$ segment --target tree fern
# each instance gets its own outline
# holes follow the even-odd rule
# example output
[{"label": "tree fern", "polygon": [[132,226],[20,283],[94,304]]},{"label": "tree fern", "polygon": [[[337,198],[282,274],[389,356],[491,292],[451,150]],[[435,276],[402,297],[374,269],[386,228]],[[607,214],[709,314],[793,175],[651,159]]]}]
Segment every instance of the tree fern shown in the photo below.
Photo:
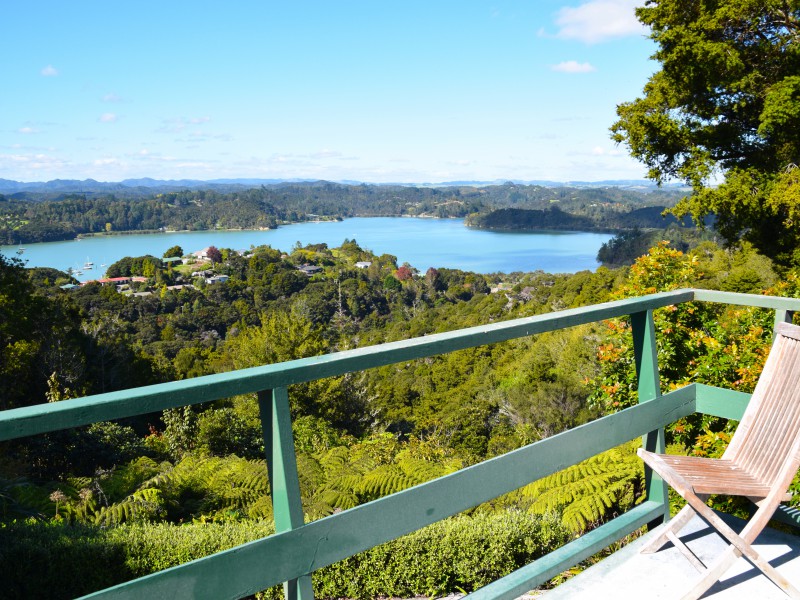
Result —
[{"label": "tree fern", "polygon": [[[242,514],[271,514],[271,508],[265,507],[263,499],[268,496],[269,490],[265,461],[243,459],[235,456],[223,457],[187,456],[174,466],[165,463],[158,466],[164,470],[141,482],[137,489],[99,512],[95,519],[97,523],[114,524],[132,520],[170,520],[191,519],[203,514],[218,515],[236,511]],[[121,473],[120,478],[128,477],[133,470],[140,476],[149,470],[141,465],[129,465],[129,474]]]},{"label": "tree fern", "polygon": [[131,521],[148,521],[157,520],[164,512],[164,500],[161,491],[156,488],[145,488],[134,492],[122,501],[100,509],[95,516],[95,523],[102,525],[113,525]]},{"label": "tree fern", "polygon": [[534,513],[543,514],[555,511],[561,513],[564,523],[575,532],[582,532],[598,521],[602,521],[616,511],[625,510],[640,500],[643,480],[643,467],[635,452],[640,442],[635,441],[610,450],[522,488],[510,497]]},{"label": "tree fern", "polygon": [[382,465],[364,476],[357,489],[360,496],[365,500],[370,500],[397,492],[412,486],[417,482],[414,479],[405,474],[398,465]]}]

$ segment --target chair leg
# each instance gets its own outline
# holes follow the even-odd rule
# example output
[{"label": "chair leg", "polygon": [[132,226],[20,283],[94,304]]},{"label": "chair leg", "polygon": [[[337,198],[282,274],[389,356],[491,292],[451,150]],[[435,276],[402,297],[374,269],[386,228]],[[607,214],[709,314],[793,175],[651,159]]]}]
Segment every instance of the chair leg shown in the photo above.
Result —
[{"label": "chair leg", "polygon": [[661,533],[643,548],[640,552],[644,554],[654,553],[669,541],[669,533],[677,533],[692,519],[696,512],[689,504],[686,504],[679,513],[664,525]]},{"label": "chair leg", "polygon": [[[643,555],[656,552],[665,544],[670,541],[669,537],[669,533],[677,534],[697,513],[688,503],[676,515],[665,524],[660,534],[640,551]],[[700,495],[698,498],[704,501],[708,496]]]},{"label": "chair leg", "polygon": [[732,545],[710,569],[698,584],[697,588],[707,583],[701,594],[707,589],[731,566],[738,556],[742,555],[790,597],[800,599],[800,592],[766,560],[753,549],[749,540],[754,540],[761,531],[761,526],[755,530],[748,530],[747,539],[742,538],[731,528],[709,507],[694,494],[687,494],[686,499],[699,515],[723,537],[729,541]]}]

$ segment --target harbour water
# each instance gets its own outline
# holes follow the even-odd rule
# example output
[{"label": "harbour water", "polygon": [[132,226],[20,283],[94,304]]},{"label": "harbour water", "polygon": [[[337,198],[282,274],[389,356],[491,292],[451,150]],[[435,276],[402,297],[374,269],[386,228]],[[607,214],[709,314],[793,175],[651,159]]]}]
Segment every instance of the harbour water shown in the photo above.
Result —
[{"label": "harbour water", "polygon": [[[102,277],[106,266],[126,256],[139,256],[150,254],[160,258],[169,247],[178,245],[187,253],[213,245],[219,248],[245,249],[264,244],[289,253],[296,242],[302,245],[324,243],[332,247],[340,246],[345,239],[356,240],[360,246],[377,254],[390,254],[396,256],[399,264],[406,262],[423,272],[430,267],[453,268],[482,273],[523,271],[572,272],[595,269],[598,265],[596,254],[602,244],[611,238],[612,234],[591,232],[503,232],[478,230],[465,227],[462,219],[430,219],[391,217],[353,218],[337,222],[311,222],[282,226],[277,229],[261,231],[233,231],[229,230],[100,236],[68,241],[28,244],[22,250],[15,246],[0,246],[0,253],[9,256],[19,256],[29,267],[46,266],[65,271],[69,268],[83,272],[76,278],[83,281]],[[93,262],[91,270],[85,267]]]}]

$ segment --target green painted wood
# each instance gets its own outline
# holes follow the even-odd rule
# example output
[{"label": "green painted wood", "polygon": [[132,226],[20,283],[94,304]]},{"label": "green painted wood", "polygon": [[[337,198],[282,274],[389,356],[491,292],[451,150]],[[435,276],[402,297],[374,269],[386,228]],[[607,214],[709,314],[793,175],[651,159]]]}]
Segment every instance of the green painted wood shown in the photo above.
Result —
[{"label": "green painted wood", "polygon": [[697,392],[697,412],[733,420],[740,420],[749,402],[752,394],[701,384],[696,384]]},{"label": "green painted wood", "polygon": [[122,418],[264,390],[285,387],[289,385],[493,343],[603,320],[692,300],[695,294],[692,289],[667,292],[507,321],[315,357],[121,391],[0,412],[0,441]]},{"label": "green painted wood", "polygon": [[[287,388],[278,388],[274,390],[258,392],[258,397],[270,487],[272,497],[275,531],[280,533],[302,526],[304,521],[288,396]],[[311,575],[306,575],[299,578],[284,582],[284,597],[288,600],[313,600],[313,593]]]},{"label": "green painted wood", "polygon": [[695,411],[695,387],[690,385],[664,395],[658,400],[641,404],[443,477],[308,524],[96,593],[90,598],[124,598],[137,599],[142,597],[197,598],[238,598],[298,577],[488,501],[634,438],[656,427],[661,427]]},{"label": "green painted wood", "polygon": [[660,502],[647,501],[603,525],[585,534],[568,544],[501,578],[466,596],[462,600],[511,600],[520,596],[551,579],[560,573],[602,550],[609,545],[659,517],[663,510]]},{"label": "green painted wood", "polygon": [[661,394],[655,331],[652,310],[630,314],[634,351],[634,356],[637,378],[638,399],[640,403],[649,401],[658,398]]},{"label": "green painted wood", "polygon": [[745,294],[710,290],[694,289],[694,299],[698,301],[712,302],[766,308],[779,310],[800,311],[800,299],[752,294]]},{"label": "green painted wood", "polygon": [[792,526],[796,528],[800,528],[800,511],[796,508],[784,505],[780,505],[774,514],[773,519],[779,522]]},{"label": "green painted wood", "polygon": [[[655,401],[661,396],[655,328],[652,309],[647,311],[631,314],[631,322],[637,380],[638,402],[643,403]],[[645,476],[646,496],[648,500],[660,503],[662,507],[662,512],[659,518],[649,524],[654,527],[670,518],[669,507],[668,488],[666,482],[645,464]],[[642,442],[644,448],[652,452],[661,453],[665,452],[665,435],[663,426],[647,432],[643,437]]]}]

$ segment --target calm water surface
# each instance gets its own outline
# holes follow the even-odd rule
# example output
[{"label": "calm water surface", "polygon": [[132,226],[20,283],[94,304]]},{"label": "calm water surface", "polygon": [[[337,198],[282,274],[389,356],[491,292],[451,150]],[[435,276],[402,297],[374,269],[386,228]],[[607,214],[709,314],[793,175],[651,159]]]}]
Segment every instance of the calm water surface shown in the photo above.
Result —
[{"label": "calm water surface", "polygon": [[[429,219],[390,217],[371,218],[353,218],[338,222],[305,223],[282,226],[275,230],[261,231],[212,231],[106,236],[59,242],[28,244],[20,256],[29,267],[46,266],[64,270],[70,267],[78,271],[87,262],[94,262],[94,268],[76,277],[82,281],[101,277],[105,269],[100,265],[109,265],[123,257],[149,254],[159,257],[171,246],[180,245],[186,254],[213,245],[221,248],[244,249],[265,244],[289,252],[294,244],[326,243],[331,247],[340,246],[345,239],[355,239],[361,247],[380,255],[386,253],[396,256],[399,264],[407,262],[423,272],[430,267],[454,268],[481,273],[543,270],[554,273],[596,269],[596,254],[602,244],[611,238],[612,234],[577,232],[550,232],[516,233],[482,231],[465,227],[462,219]],[[0,252],[11,257],[20,250],[15,246],[0,246]]]}]

